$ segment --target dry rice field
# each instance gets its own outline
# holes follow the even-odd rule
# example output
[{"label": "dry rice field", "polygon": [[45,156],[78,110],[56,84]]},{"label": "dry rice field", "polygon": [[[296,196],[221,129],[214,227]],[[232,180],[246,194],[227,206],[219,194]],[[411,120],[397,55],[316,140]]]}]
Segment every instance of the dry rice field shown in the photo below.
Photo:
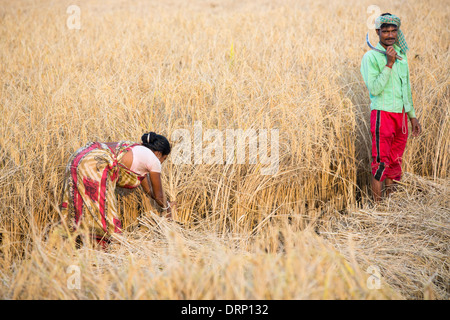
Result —
[{"label": "dry rice field", "polygon": [[[229,299],[450,299],[449,104],[449,1],[365,1],[349,0],[247,1],[217,0],[119,1],[82,0],[70,1],[0,1],[0,299],[209,299],[214,300]],[[175,223],[165,220],[141,191],[119,197],[125,232],[106,252],[86,246],[78,249],[52,232],[58,221],[64,169],[70,154],[90,141],[139,140],[143,132],[154,131],[170,138],[177,129],[194,130],[194,122],[201,122],[203,129],[279,130],[278,172],[263,176],[260,164],[175,163],[170,157],[163,165],[163,183],[167,194],[179,204]],[[362,56],[368,49],[364,37],[369,30],[373,44],[377,35],[367,25],[370,4],[399,16],[410,50],[408,56],[415,109],[423,128],[422,136],[408,139],[403,166],[405,174],[396,193],[376,205],[369,198],[370,165],[369,96],[359,71]],[[68,9],[72,4],[79,8],[79,15]]]}]

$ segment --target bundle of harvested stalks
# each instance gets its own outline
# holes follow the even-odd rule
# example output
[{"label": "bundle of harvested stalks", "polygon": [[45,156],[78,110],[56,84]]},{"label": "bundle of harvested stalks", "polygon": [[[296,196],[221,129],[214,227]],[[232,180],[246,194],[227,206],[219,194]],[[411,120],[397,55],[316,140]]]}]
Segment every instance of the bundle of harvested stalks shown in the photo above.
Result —
[{"label": "bundle of harvested stalks", "polygon": [[449,259],[450,247],[450,199],[448,181],[429,181],[424,178],[410,174],[405,174],[403,182],[399,184],[398,189],[391,197],[376,206],[352,210],[348,215],[342,215],[337,219],[331,219],[322,222],[322,234],[342,253],[348,258],[355,254],[357,261],[366,267],[376,266],[385,280],[409,299],[450,299],[450,293],[450,263]]}]

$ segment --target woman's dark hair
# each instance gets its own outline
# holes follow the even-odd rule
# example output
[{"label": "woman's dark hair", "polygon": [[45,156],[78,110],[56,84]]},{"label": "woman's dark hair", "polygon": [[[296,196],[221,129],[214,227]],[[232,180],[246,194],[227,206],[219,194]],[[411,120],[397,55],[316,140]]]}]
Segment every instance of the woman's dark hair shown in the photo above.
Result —
[{"label": "woman's dark hair", "polygon": [[168,155],[171,151],[171,146],[169,142],[166,137],[157,134],[153,132],[149,132],[142,135],[141,139],[144,146],[152,150],[153,151],[157,151],[161,152],[163,156]]}]

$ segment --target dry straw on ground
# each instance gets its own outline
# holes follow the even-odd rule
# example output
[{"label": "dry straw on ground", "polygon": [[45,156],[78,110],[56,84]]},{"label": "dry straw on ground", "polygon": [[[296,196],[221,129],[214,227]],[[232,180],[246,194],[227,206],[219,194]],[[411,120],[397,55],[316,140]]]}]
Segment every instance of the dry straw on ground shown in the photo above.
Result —
[{"label": "dry straw on ground", "polygon": [[[0,297],[8,299],[40,298],[73,299],[301,299],[449,299],[449,278],[449,87],[448,8],[444,1],[380,1],[379,8],[401,16],[408,46],[414,104],[424,130],[422,136],[408,141],[403,167],[407,173],[396,194],[376,207],[368,201],[370,151],[368,94],[358,70],[365,47],[369,1],[170,1],[77,1],[81,11],[81,30],[67,29],[68,6],[74,4],[63,1],[0,2]],[[126,230],[119,243],[104,252],[85,247],[77,250],[48,231],[57,220],[64,166],[71,153],[89,141],[138,140],[143,132],[151,130],[170,136],[177,128],[192,129],[194,121],[201,121],[204,129],[278,129],[280,133],[280,170],[273,176],[262,176],[258,165],[176,165],[169,160],[164,166],[164,184],[169,195],[179,202],[178,224],[159,219],[149,201],[139,192],[120,199]],[[80,268],[81,287],[78,291],[68,288],[69,266]],[[373,289],[369,284],[371,266],[380,270],[381,289]]]}]

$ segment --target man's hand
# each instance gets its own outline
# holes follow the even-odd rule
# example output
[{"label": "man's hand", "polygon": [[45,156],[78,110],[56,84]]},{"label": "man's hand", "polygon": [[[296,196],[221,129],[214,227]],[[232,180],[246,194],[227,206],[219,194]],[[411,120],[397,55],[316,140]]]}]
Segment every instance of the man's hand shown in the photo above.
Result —
[{"label": "man's hand", "polygon": [[393,68],[392,67],[396,60],[396,56],[397,54],[395,50],[392,46],[388,46],[386,49],[387,64],[385,65],[387,66],[391,68]]},{"label": "man's hand", "polygon": [[412,136],[415,137],[419,136],[422,130],[421,131],[421,126],[417,118],[411,118],[410,121],[411,121],[412,129]]}]

